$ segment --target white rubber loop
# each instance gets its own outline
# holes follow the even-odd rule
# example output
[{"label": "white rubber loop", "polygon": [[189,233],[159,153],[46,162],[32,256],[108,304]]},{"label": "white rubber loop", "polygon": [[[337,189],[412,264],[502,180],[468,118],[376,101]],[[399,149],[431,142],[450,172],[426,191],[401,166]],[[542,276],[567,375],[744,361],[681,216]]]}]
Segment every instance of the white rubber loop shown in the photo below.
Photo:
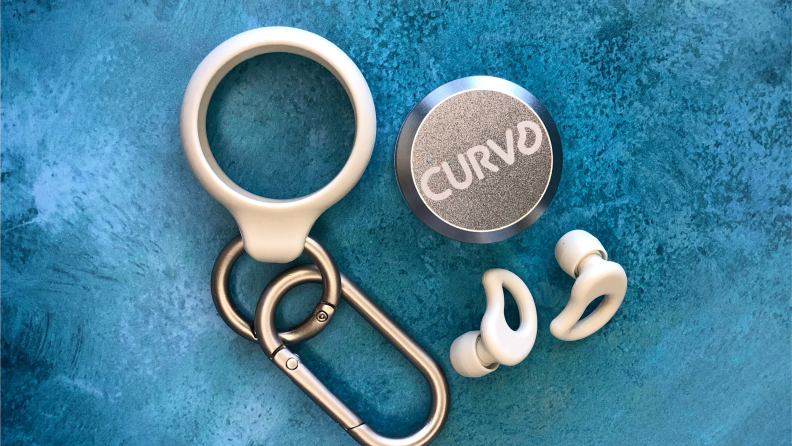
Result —
[{"label": "white rubber loop", "polygon": [[[517,364],[527,357],[533,347],[537,332],[537,316],[535,304],[531,294],[524,282],[516,274],[504,269],[492,269],[485,272],[482,279],[486,295],[487,305],[481,324],[481,341],[495,360],[500,364],[512,366]],[[520,325],[516,331],[511,330],[506,321],[504,312],[505,302],[503,287],[510,291],[517,305],[520,318]]]},{"label": "white rubber loop", "polygon": [[[216,48],[201,62],[189,82],[183,98],[180,121],[180,130],[184,153],[193,172],[205,189],[231,212],[239,227],[246,252],[255,259],[264,262],[284,263],[294,260],[301,254],[310,229],[321,214],[347,194],[361,177],[370,159],[376,137],[376,119],[373,99],[366,81],[358,68],[344,52],[327,40],[307,31],[284,27],[267,27],[244,32],[227,40]],[[287,52],[307,57],[321,64],[339,80],[349,96],[355,116],[356,126],[355,140],[347,162],[335,178],[318,191],[296,199],[272,199],[258,196],[243,189],[231,180],[220,168],[209,147],[206,134],[206,113],[212,94],[223,77],[239,63],[255,56],[274,52]],[[303,164],[295,159],[295,169]]]},{"label": "white rubber loop", "polygon": [[[556,338],[566,341],[575,341],[589,336],[608,323],[620,306],[626,293],[627,279],[625,271],[619,264],[607,260],[607,254],[599,241],[593,235],[581,230],[575,230],[564,235],[556,245],[555,254],[560,267],[576,280],[572,288],[569,301],[564,309],[550,324],[550,331]],[[599,296],[604,296],[597,308],[581,320],[587,306]]]},{"label": "white rubber loop", "polygon": [[[505,269],[492,269],[485,272],[482,278],[486,295],[487,307],[481,323],[481,330],[470,331],[456,338],[451,345],[449,355],[452,366],[460,375],[468,377],[481,377],[497,369],[500,364],[512,366],[517,364],[527,357],[535,343],[537,331],[537,317],[535,304],[529,289],[519,277]],[[504,310],[505,305],[503,287],[511,292],[517,304],[520,318],[519,328],[515,331],[511,330],[505,319]]]}]

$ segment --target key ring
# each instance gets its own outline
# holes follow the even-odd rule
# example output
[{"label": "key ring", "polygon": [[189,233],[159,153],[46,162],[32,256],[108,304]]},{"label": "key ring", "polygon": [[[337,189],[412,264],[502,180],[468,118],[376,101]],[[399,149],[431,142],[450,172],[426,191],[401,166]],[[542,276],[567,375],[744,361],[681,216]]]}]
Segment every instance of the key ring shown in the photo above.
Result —
[{"label": "key ring", "polygon": [[[323,295],[309,316],[299,323],[286,329],[278,334],[285,344],[293,344],[305,341],[313,337],[326,327],[326,323],[332,318],[340,298],[340,275],[334,260],[324,246],[309,236],[305,244],[305,252],[313,262],[317,265],[323,279]],[[230,273],[234,264],[243,253],[244,249],[241,237],[236,237],[226,245],[216,259],[211,276],[211,290],[214,303],[218,312],[227,325],[243,338],[257,342],[253,321],[248,319],[239,312],[231,297],[229,282]]]},{"label": "key ring", "polygon": [[[212,51],[199,65],[189,82],[182,102],[180,128],[184,153],[193,172],[205,189],[232,213],[242,235],[228,244],[217,258],[212,273],[212,292],[214,303],[223,320],[236,332],[248,340],[256,341],[252,322],[241,315],[232,301],[228,286],[228,278],[234,263],[244,250],[257,261],[283,263],[295,260],[304,250],[322,271],[324,289],[322,298],[313,311],[305,320],[281,333],[285,342],[289,344],[309,339],[321,331],[332,316],[340,294],[338,271],[329,253],[316,241],[308,237],[309,231],[321,213],[343,197],[358,181],[369,161],[375,140],[376,120],[373,99],[363,76],[348,56],[332,43],[310,32],[287,27],[270,27],[251,30],[230,38]],[[274,199],[258,196],[241,188],[221,170],[211,151],[206,134],[206,115],[209,102],[216,87],[228,72],[244,60],[271,52],[289,52],[307,57],[319,63],[332,72],[345,88],[355,112],[356,126],[355,140],[349,158],[337,176],[321,189],[305,196],[293,199]]]},{"label": "key ring", "polygon": [[[228,39],[217,47],[201,62],[188,83],[181,106],[180,131],[184,153],[193,172],[205,189],[231,212],[239,227],[245,250],[250,256],[261,262],[286,263],[296,259],[303,250],[309,231],[321,213],[345,196],[357,182],[365,170],[372,152],[376,133],[376,120],[373,98],[364,77],[352,60],[339,48],[325,39],[307,31],[284,27],[266,27],[248,31]],[[212,95],[222,78],[239,63],[255,56],[272,52],[287,52],[307,57],[321,64],[339,80],[349,96],[355,115],[355,140],[347,161],[337,176],[321,189],[302,197],[291,199],[274,199],[258,196],[241,188],[222,171],[211,152],[206,134],[206,113]]]},{"label": "key ring", "polygon": [[[181,108],[180,129],[184,153],[193,172],[204,188],[232,214],[242,234],[230,242],[219,255],[213,267],[211,285],[214,303],[223,320],[236,332],[248,340],[258,341],[270,359],[359,443],[372,446],[399,445],[425,445],[435,438],[444,425],[449,409],[448,384],[442,370],[433,358],[404,331],[358,287],[339,272],[330,253],[308,234],[319,215],[343,197],[357,183],[369,161],[375,140],[376,122],[373,100],[365,79],[349,57],[327,40],[306,31],[282,27],[269,27],[248,31],[231,38],[214,49],[199,65],[187,86]],[[222,78],[235,66],[246,59],[270,52],[289,52],[307,57],[321,64],[335,75],[347,92],[355,112],[356,126],[355,140],[347,162],[334,179],[317,191],[299,198],[282,200],[260,197],[242,189],[221,170],[210,150],[206,134],[206,113],[211,96]],[[431,387],[432,407],[425,425],[405,438],[393,438],[383,436],[367,425],[315,377],[285,345],[310,339],[321,331],[333,315],[341,295],[423,373]],[[257,305],[255,322],[248,321],[236,308],[231,298],[228,282],[231,269],[244,250],[259,262],[288,263],[305,251],[315,264],[295,267],[283,272],[267,285]],[[321,281],[324,287],[322,298],[310,316],[299,324],[279,333],[274,324],[274,311],[282,296],[296,284]]]}]

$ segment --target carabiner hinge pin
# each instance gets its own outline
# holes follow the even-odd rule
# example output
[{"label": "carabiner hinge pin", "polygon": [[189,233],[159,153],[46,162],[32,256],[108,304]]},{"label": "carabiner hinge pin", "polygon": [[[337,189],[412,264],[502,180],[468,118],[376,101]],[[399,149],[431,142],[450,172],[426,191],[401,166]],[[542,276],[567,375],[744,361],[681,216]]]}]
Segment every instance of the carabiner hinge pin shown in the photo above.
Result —
[{"label": "carabiner hinge pin", "polygon": [[332,305],[325,302],[319,302],[316,306],[314,312],[315,317],[318,322],[323,323],[327,322],[333,316],[335,309]]},{"label": "carabiner hinge pin", "polygon": [[276,354],[272,357],[272,361],[282,370],[285,372],[292,371],[296,370],[300,364],[299,356],[293,353],[287,348],[284,347],[276,352]]}]

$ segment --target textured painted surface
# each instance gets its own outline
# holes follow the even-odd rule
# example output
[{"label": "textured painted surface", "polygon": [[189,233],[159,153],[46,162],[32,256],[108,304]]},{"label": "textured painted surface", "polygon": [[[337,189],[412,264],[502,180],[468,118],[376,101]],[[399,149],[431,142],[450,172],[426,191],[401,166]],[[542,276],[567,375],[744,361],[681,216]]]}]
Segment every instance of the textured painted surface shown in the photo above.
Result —
[{"label": "textured painted surface", "polygon": [[[4,444],[240,444],[353,444],[347,435],[264,358],[259,347],[235,336],[214,312],[207,286],[214,256],[237,231],[232,218],[197,183],[182,156],[178,132],[180,98],[193,69],[214,46],[238,32],[264,25],[298,26],[326,37],[348,53],[367,77],[378,109],[377,146],[359,186],[318,221],[312,233],[331,249],[342,270],[360,284],[441,362],[451,385],[451,414],[436,444],[782,445],[790,443],[790,5],[788,1],[695,2],[587,1],[573,6],[558,2],[309,2],[242,1],[219,4],[151,0],[142,2],[3,2],[2,7],[2,439]],[[556,120],[564,146],[564,171],[556,198],[538,222],[518,236],[492,245],[464,245],[436,235],[411,214],[399,194],[393,172],[393,146],[401,121],[420,98],[446,81],[474,74],[498,75],[524,86],[542,101]],[[257,192],[288,198],[317,189],[340,168],[351,141],[352,113],[341,88],[318,66],[291,56],[271,55],[254,60],[234,71],[213,100],[208,123],[218,159],[238,182]],[[391,435],[415,429],[429,405],[422,377],[347,305],[342,305],[329,330],[297,349],[306,363],[374,427]],[[461,378],[450,367],[446,352],[454,337],[477,326],[484,308],[480,274],[489,267],[507,267],[525,280],[536,298],[540,325],[536,347],[526,361],[477,380]],[[546,327],[565,304],[572,282],[553,261],[553,244],[562,234],[577,227],[594,232],[630,275],[625,304],[610,324],[589,339],[567,344],[552,337]],[[284,267],[242,260],[232,286],[249,312],[268,278]],[[299,320],[319,294],[318,285],[294,291],[279,316],[282,324]]]}]

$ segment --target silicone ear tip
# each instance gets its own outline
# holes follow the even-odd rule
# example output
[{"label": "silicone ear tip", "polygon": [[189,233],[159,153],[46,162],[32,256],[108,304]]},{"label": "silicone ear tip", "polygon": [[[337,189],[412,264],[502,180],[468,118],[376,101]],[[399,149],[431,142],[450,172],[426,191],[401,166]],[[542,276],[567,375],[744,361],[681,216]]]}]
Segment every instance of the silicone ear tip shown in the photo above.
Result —
[{"label": "silicone ear tip", "polygon": [[477,330],[468,332],[455,339],[450,348],[450,359],[454,370],[462,376],[474,378],[483,376],[490,373],[498,368],[498,363],[488,366],[484,366],[479,359],[476,350],[476,345],[480,336],[480,331]]},{"label": "silicone ear tip", "polygon": [[605,260],[607,260],[607,253],[603,246],[597,238],[585,231],[581,230],[573,230],[563,235],[556,245],[555,250],[555,257],[560,267],[569,275],[576,279],[579,273],[578,266],[583,259],[589,255],[594,253],[598,254]]}]

